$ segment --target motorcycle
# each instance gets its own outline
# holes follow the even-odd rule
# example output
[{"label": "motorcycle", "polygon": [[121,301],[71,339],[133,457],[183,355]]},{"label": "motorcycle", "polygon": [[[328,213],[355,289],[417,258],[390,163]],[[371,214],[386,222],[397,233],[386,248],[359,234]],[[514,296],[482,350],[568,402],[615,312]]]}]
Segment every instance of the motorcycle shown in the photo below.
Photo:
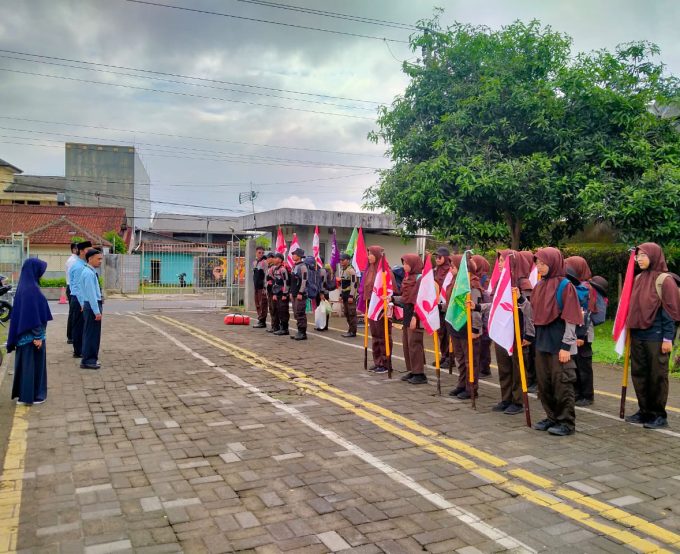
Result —
[{"label": "motorcycle", "polygon": [[12,289],[12,285],[5,285],[4,282],[6,277],[0,274],[0,323],[7,322],[10,318],[12,307],[13,298],[11,293]]}]

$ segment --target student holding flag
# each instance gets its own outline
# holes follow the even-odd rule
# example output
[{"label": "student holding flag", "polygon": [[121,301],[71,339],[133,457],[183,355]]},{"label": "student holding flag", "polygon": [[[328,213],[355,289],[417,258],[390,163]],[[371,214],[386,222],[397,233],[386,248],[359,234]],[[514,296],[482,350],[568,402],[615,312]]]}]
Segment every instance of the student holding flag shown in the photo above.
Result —
[{"label": "student holding flag", "polygon": [[680,296],[677,284],[668,270],[663,251],[657,243],[644,243],[635,248],[635,259],[641,272],[633,282],[626,322],[626,326],[630,331],[631,375],[638,401],[639,411],[635,414],[626,418],[628,422],[643,424],[645,428],[656,429],[668,426],[666,408],[668,392],[668,377],[670,356],[676,332],[676,322],[680,322]]},{"label": "student holding flag", "polygon": [[401,301],[404,311],[402,334],[402,342],[407,373],[400,379],[413,384],[424,384],[428,382],[424,372],[424,358],[423,329],[415,309],[421,275],[423,268],[423,262],[418,254],[411,253],[404,255],[401,259],[405,273],[401,291]]},{"label": "student holding flag", "polygon": [[[530,301],[534,286],[538,282],[537,275],[537,271],[534,260],[534,255],[532,251],[521,251],[517,254],[526,260],[526,264],[530,268],[529,275],[525,278],[520,276],[517,283],[521,296]],[[535,340],[527,348],[528,353],[527,360],[528,363],[525,366],[528,388],[528,392],[536,393],[537,389],[535,361]]]},{"label": "student holding flag", "polygon": [[[491,341],[488,331],[488,313],[483,313],[482,322],[482,333],[480,339],[480,362],[479,371],[480,377],[491,377]],[[482,294],[482,302],[489,303],[492,293],[486,292],[490,281],[489,277],[490,265],[486,258],[480,255],[473,255],[472,259],[475,265],[475,273],[480,281]]]},{"label": "student holding flag", "polygon": [[[435,258],[434,279],[441,293],[452,283],[452,275],[450,271],[451,262],[450,261],[450,252],[448,248],[444,247],[439,247],[435,252]],[[442,303],[439,313],[440,317],[439,338],[439,350],[441,354],[441,366],[448,365],[449,345],[449,339],[444,321],[445,313],[445,308]]]},{"label": "student holding flag", "polygon": [[[577,353],[576,338],[576,325],[583,325],[583,315],[575,287],[566,278],[566,269],[561,252],[555,248],[550,247],[537,250],[535,258],[537,269],[541,278],[534,289],[532,297],[532,305],[536,330],[536,366],[538,382],[538,394],[547,417],[534,425],[534,429],[560,436],[572,435],[575,430],[575,399],[574,384],[576,380],[575,363],[570,356]],[[558,302],[558,292],[561,296]]]},{"label": "student holding flag", "polygon": [[368,316],[372,342],[373,366],[368,369],[377,373],[388,373],[388,359],[386,347],[385,317],[387,317],[387,330],[390,352],[392,351],[392,341],[391,322],[384,312],[384,293],[382,283],[382,273],[387,272],[386,279],[388,286],[388,302],[392,293],[392,285],[394,281],[391,270],[384,260],[384,250],[381,246],[373,245],[368,248],[368,265],[362,277],[364,298],[369,299]]}]

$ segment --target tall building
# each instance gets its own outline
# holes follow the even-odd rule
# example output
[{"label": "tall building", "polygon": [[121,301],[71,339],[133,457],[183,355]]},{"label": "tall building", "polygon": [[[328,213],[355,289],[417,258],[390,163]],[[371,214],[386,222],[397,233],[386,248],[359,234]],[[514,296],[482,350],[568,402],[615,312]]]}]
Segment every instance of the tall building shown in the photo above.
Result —
[{"label": "tall building", "polygon": [[135,148],[130,146],[71,143],[65,143],[65,159],[66,195],[70,204],[76,206],[125,207],[129,228],[148,229],[150,221],[150,180],[145,168]]}]

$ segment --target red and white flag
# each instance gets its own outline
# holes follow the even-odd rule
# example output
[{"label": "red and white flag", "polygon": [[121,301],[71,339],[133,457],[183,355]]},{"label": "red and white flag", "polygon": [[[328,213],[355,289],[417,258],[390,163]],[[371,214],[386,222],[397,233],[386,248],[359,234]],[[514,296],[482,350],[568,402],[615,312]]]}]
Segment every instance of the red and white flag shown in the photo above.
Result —
[{"label": "red and white flag", "polygon": [[384,297],[383,275],[385,275],[387,290],[387,296],[390,297],[393,295],[394,289],[390,274],[388,270],[389,266],[385,257],[383,256],[379,267],[376,273],[371,296],[368,308],[368,315],[371,320],[376,321],[381,319],[384,306],[383,295]]},{"label": "red and white flag", "polygon": [[446,276],[442,284],[440,291],[440,302],[446,304],[447,300],[446,293],[449,287],[452,283],[454,278],[453,279],[453,274],[449,271]]},{"label": "red and white flag", "polygon": [[323,267],[323,264],[321,260],[319,252],[320,248],[319,229],[316,225],[313,237],[313,244],[312,249],[314,257],[318,267]]},{"label": "red and white flag", "polygon": [[631,295],[634,281],[635,255],[634,250],[630,256],[625,277],[613,328],[613,338],[616,343],[615,350],[620,356],[624,354],[625,348],[625,344],[628,331],[626,324],[629,311]]},{"label": "red and white flag", "polygon": [[277,232],[276,247],[276,252],[279,253],[283,254],[285,257],[286,249],[286,244],[284,236],[282,231],[280,227],[279,227]]},{"label": "red and white flag", "polygon": [[286,261],[289,269],[291,269],[295,264],[295,263],[292,257],[292,252],[293,252],[300,247],[298,241],[296,233],[293,233],[293,237],[291,241]]},{"label": "red and white flag", "polygon": [[366,269],[368,265],[368,260],[367,249],[364,240],[362,228],[360,227],[358,231],[357,241],[355,247],[352,260],[352,266],[359,277]]},{"label": "red and white flag", "polygon": [[529,277],[530,285],[531,283],[532,288],[536,286],[539,280],[539,276],[537,268],[538,267],[534,264],[532,267]]},{"label": "red and white flag", "polygon": [[431,262],[431,256],[427,255],[423,272],[420,278],[419,288],[414,309],[428,334],[431,335],[440,328],[440,323],[438,303],[438,293]]},{"label": "red and white flag", "polygon": [[498,263],[498,258],[497,256],[495,262],[487,289],[487,293],[491,295],[493,292],[499,280],[500,274],[498,266],[499,262]]},{"label": "red and white flag", "polygon": [[507,263],[500,275],[496,293],[493,299],[489,319],[489,337],[497,344],[507,350],[509,355],[513,355],[514,339],[514,324],[513,303],[511,283],[511,274]]}]

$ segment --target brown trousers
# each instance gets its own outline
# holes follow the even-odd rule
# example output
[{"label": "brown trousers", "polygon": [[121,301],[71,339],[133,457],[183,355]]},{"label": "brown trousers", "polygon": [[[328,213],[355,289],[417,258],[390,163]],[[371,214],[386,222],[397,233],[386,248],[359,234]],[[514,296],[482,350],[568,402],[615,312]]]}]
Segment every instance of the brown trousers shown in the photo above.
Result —
[{"label": "brown trousers", "polygon": [[[515,348],[512,358],[504,348],[494,342],[501,392],[501,400],[504,402],[522,405],[523,401],[519,363],[519,355]],[[528,355],[527,354],[527,346],[523,350],[523,356],[526,369]]]},{"label": "brown trousers", "polygon": [[459,372],[457,388],[465,389],[470,393],[478,391],[478,384],[480,368],[480,351],[481,341],[479,338],[473,340],[473,374],[474,383],[469,383],[468,370],[468,342],[466,338],[460,338],[452,336],[454,351]]},{"label": "brown trousers", "polygon": [[265,289],[255,289],[254,296],[255,300],[255,304],[257,315],[258,322],[265,323],[266,321],[268,306],[267,300],[266,293]]},{"label": "brown trousers", "polygon": [[348,299],[343,299],[343,308],[344,314],[346,318],[348,326],[348,332],[356,334],[357,330],[357,318],[356,299],[351,303],[348,302]]},{"label": "brown trousers", "polygon": [[575,394],[574,385],[576,381],[576,373],[575,364],[571,359],[566,365],[559,362],[558,355],[536,351],[536,364],[538,391],[538,395],[548,419],[556,423],[564,424],[571,430],[575,430]]},{"label": "brown trousers", "polygon": [[[288,296],[284,296],[282,300],[281,297],[275,296],[273,302],[275,315],[272,316],[272,328],[284,330],[288,330],[290,317]],[[276,320],[276,326],[274,325]]]},{"label": "brown trousers", "polygon": [[279,329],[280,322],[279,321],[277,309],[275,300],[272,294],[268,294],[267,297],[268,307],[268,311],[270,316],[271,326],[272,329],[275,330]]},{"label": "brown trousers", "polygon": [[306,334],[307,327],[306,304],[307,299],[305,295],[302,295],[302,299],[298,300],[297,297],[294,297],[293,302],[293,310],[294,316],[296,320],[298,332]]},{"label": "brown trousers", "polygon": [[670,354],[661,354],[661,342],[641,341],[631,337],[631,375],[639,405],[640,414],[651,420],[657,417],[667,417],[666,408],[669,386],[668,379]]},{"label": "brown trousers", "polygon": [[[377,321],[368,318],[372,341],[372,353],[375,366],[380,367],[387,367],[387,361],[385,335],[384,322],[384,317]],[[388,320],[388,330],[390,345],[390,353],[393,349],[392,325],[390,320]]]},{"label": "brown trousers", "polygon": [[419,328],[415,329],[411,329],[404,325],[402,331],[402,340],[404,355],[407,371],[413,374],[424,374],[424,330]]}]

